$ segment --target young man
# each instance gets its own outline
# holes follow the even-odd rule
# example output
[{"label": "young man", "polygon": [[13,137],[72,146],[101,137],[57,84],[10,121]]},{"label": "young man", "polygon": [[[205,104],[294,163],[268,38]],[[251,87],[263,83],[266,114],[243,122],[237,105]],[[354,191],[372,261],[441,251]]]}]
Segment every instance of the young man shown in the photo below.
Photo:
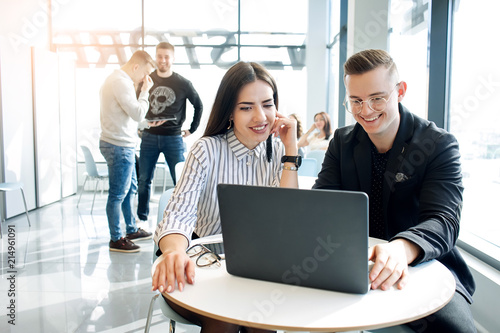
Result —
[{"label": "young man", "polygon": [[[141,248],[130,240],[151,239],[152,234],[136,226],[135,217],[133,213],[133,202],[137,187],[137,178],[135,168],[135,150],[138,138],[137,133],[138,122],[143,121],[149,106],[149,90],[153,84],[149,75],[155,67],[155,63],[149,54],[143,51],[136,51],[127,63],[118,70],[114,71],[105,81],[100,92],[100,117],[101,125],[100,150],[107,163],[109,174],[109,191],[106,210],[111,239],[109,245],[110,251],[129,252],[138,252]],[[126,237],[124,237],[120,227],[120,210],[123,214],[126,226]],[[143,84],[138,98],[136,97],[135,86],[142,82]],[[155,126],[162,124],[162,122],[149,122],[148,125]]]},{"label": "young man", "polygon": [[448,267],[456,279],[456,292],[452,300],[441,311],[408,325],[417,332],[476,332],[469,306],[475,287],[473,278],[466,264],[455,246],[458,235],[463,192],[458,144],[453,136],[433,123],[417,117],[400,104],[406,93],[407,83],[399,80],[397,68],[389,54],[382,50],[367,50],[358,53],[349,58],[344,66],[344,81],[346,88],[345,106],[353,115],[358,124],[337,129],[325,155],[323,167],[313,188],[363,191],[369,195],[369,236],[389,240],[386,244],[378,245],[370,249],[369,259],[375,262],[369,276],[373,289],[387,290],[394,285],[401,290],[409,280],[408,265],[416,265],[427,260],[436,259]]},{"label": "young man", "polygon": [[[201,100],[191,82],[179,74],[172,71],[172,65],[174,61],[174,46],[166,42],[160,42],[156,48],[156,60],[158,68],[151,76],[154,83],[150,96],[150,105],[147,117],[171,118],[161,126],[144,130],[140,147],[139,170],[139,193],[137,214],[140,220],[147,220],[149,212],[149,204],[151,188],[151,183],[159,154],[163,153],[169,168],[174,184],[176,183],[175,165],[185,160],[184,155],[184,146],[183,137],[187,137],[195,131],[199,125],[203,107]],[[186,99],[194,106],[194,116],[189,129],[182,132],[181,128],[186,118]]]}]

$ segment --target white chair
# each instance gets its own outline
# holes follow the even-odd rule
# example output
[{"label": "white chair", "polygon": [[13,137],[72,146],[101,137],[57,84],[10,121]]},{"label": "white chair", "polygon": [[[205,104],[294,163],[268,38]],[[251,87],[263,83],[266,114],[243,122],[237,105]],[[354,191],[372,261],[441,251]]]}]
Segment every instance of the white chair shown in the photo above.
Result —
[{"label": "white chair", "polygon": [[[176,323],[180,323],[186,325],[195,326],[197,325],[187,320],[180,315],[176,312],[169,306],[161,295],[162,294],[156,293],[152,298],[149,309],[144,333],[149,333],[150,328],[151,324],[151,320],[155,302],[158,298],[159,305],[162,312],[164,316],[170,319],[169,328],[169,333],[175,333]],[[158,209],[158,213],[157,218],[158,224],[163,218],[163,213],[171,195],[175,188],[171,188],[163,193],[160,198]],[[153,255],[153,262],[156,258],[157,247],[155,243]]]},{"label": "white chair", "polygon": [[161,169],[162,171],[163,169],[163,184],[162,193],[164,193],[166,188],[167,174],[168,172],[169,174],[169,168],[167,163],[165,162],[161,162],[163,163],[157,163],[155,170],[155,174],[153,178],[152,185],[152,194],[154,194],[156,186],[155,187],[156,176],[156,172]]},{"label": "white chair", "polygon": [[[8,182],[4,183],[0,183],[0,192],[8,192],[16,190],[20,190],[21,192],[24,204],[26,216],[28,221],[29,227],[31,227],[31,224],[29,216],[24,192],[23,187],[23,183],[21,182]],[[3,237],[1,230],[1,221],[0,223],[0,238],[4,238]]]},{"label": "white chair", "polygon": [[302,158],[302,163],[298,170],[298,176],[304,176],[317,177],[318,172],[317,171],[317,163],[316,159],[310,158]]},{"label": "white chair", "polygon": [[[84,154],[86,170],[85,174],[86,178],[85,178],[79,198],[77,203],[77,207],[78,207],[87,181],[89,178],[97,180],[94,192],[91,210],[91,215],[93,212],[93,210],[97,189],[99,182],[109,178],[108,171],[107,169],[103,170],[98,169],[94,159],[90,150],[88,147],[82,145],[81,148]],[[101,192],[102,195],[102,189]]]},{"label": "white chair", "polygon": [[168,202],[170,197],[174,190],[174,188],[172,188],[165,191],[164,191],[162,195],[161,194],[158,207],[157,218],[157,223],[159,223],[163,218],[163,214],[166,206]]},{"label": "white chair", "polygon": [[185,161],[181,162],[178,162],[175,166],[176,183],[178,182],[181,176],[185,163]]},{"label": "white chair", "polygon": [[145,329],[145,333],[149,333],[150,328],[151,324],[151,317],[155,301],[159,298],[159,305],[162,312],[164,316],[170,319],[169,328],[169,333],[175,333],[176,325],[178,323],[191,326],[197,326],[197,325],[187,320],[172,309],[159,293],[154,295],[150,303],[150,308]]},{"label": "white chair", "polygon": [[312,150],[312,151],[307,152],[305,157],[308,158],[312,158],[316,159],[317,163],[317,170],[316,175],[321,171],[322,165],[326,151],[324,150]]}]

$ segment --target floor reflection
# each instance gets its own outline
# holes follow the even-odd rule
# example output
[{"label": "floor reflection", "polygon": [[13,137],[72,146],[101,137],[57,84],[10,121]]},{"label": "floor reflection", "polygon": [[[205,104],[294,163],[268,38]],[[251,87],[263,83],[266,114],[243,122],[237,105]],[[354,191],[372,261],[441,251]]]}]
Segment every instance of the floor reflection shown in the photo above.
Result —
[{"label": "floor reflection", "polygon": [[[0,322],[0,332],[38,332],[42,333],[67,332],[143,332],[149,305],[152,297],[150,271],[152,263],[153,240],[140,241],[141,253],[127,254],[108,251],[109,234],[105,212],[106,192],[102,197],[97,194],[93,214],[89,214],[93,192],[83,193],[80,209],[76,208],[77,196],[73,196],[29,213],[33,227],[29,228],[24,215],[9,219],[2,224],[3,237],[0,250],[1,277],[0,284],[1,306],[4,310],[12,299],[15,304],[15,326],[9,324],[6,311],[1,311]],[[168,321],[164,318],[159,309],[155,308],[152,326],[150,332],[168,332]],[[8,225],[14,225],[16,263],[15,267],[9,267],[9,250],[7,232]],[[151,220],[140,226],[152,231],[156,223],[152,220],[157,216],[157,200],[151,203]],[[176,332],[198,332],[192,328],[188,331],[179,326]],[[9,297],[9,290],[13,290],[15,295]],[[15,287],[11,289],[11,281],[15,282]]]}]

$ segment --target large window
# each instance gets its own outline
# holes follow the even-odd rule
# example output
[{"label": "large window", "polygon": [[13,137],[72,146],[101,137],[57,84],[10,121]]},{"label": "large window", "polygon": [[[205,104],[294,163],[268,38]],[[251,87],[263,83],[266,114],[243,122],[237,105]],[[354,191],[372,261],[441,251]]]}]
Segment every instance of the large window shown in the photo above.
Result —
[{"label": "large window", "polygon": [[458,139],[461,151],[464,186],[464,203],[461,227],[461,238],[492,257],[500,261],[500,216],[497,211],[500,194],[500,125],[500,110],[498,102],[500,98],[500,68],[498,64],[498,55],[500,51],[500,45],[491,38],[491,33],[500,29],[497,13],[500,9],[500,3],[484,0],[460,0],[457,4],[454,15],[452,61],[452,72],[450,112],[450,130]]},{"label": "large window", "polygon": [[[77,65],[77,99],[78,143],[92,147],[95,157],[102,158],[97,148],[100,131],[99,116],[99,89],[107,75],[113,70],[124,64],[136,50],[143,49],[154,57],[156,44],[166,40],[175,46],[175,60],[173,69],[193,82],[204,104],[204,112],[199,129],[187,141],[188,146],[202,134],[220,81],[227,68],[238,61],[256,61],[267,67],[276,79],[280,94],[280,111],[286,114],[294,113],[305,114],[306,98],[305,44],[307,25],[307,0],[295,1],[292,7],[287,0],[182,0],[144,0],[118,1],[74,0],[53,15],[53,46],[58,52],[75,60]],[[188,102],[188,114],[184,128],[188,128],[193,110]]]},{"label": "large window", "polygon": [[[341,55],[341,51],[340,47],[342,38],[346,38],[346,30],[341,28],[341,24],[346,24],[346,22],[341,22],[341,0],[332,0],[330,3],[329,23],[330,27],[329,32],[329,69],[328,99],[327,103],[328,107],[328,112],[332,121],[333,130],[334,129],[345,125],[345,121],[339,125],[339,120],[341,121],[345,118],[346,111],[345,111],[344,107],[340,107],[341,101],[338,100],[343,98],[340,94],[344,84],[340,77],[344,74],[341,69],[340,58],[346,55]],[[339,117],[339,113],[344,113],[344,117],[340,120]]]},{"label": "large window", "polygon": [[428,41],[430,13],[430,3],[426,0],[417,1],[413,0],[392,0],[389,16],[390,27],[389,44],[389,51],[397,64],[400,75],[400,79],[407,82],[408,86],[408,90],[402,103],[412,112],[425,119],[427,118],[428,93]]}]

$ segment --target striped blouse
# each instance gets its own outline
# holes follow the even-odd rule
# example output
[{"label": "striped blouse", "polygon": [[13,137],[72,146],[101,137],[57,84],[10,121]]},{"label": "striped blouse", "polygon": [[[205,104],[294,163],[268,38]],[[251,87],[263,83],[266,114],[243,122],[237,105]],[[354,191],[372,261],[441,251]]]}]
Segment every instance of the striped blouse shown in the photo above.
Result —
[{"label": "striped blouse", "polygon": [[281,157],[285,152],[283,144],[279,141],[273,138],[273,152],[271,162],[266,161],[266,143],[262,142],[253,150],[246,148],[236,137],[232,129],[225,134],[209,137],[203,137],[194,143],[187,157],[183,172],[165,210],[162,221],[158,225],[154,237],[156,244],[163,237],[169,234],[176,233],[184,235],[190,241],[193,230],[200,237],[221,233],[221,228],[219,210],[217,198],[217,184],[241,184],[278,187],[280,183],[281,171]]}]

